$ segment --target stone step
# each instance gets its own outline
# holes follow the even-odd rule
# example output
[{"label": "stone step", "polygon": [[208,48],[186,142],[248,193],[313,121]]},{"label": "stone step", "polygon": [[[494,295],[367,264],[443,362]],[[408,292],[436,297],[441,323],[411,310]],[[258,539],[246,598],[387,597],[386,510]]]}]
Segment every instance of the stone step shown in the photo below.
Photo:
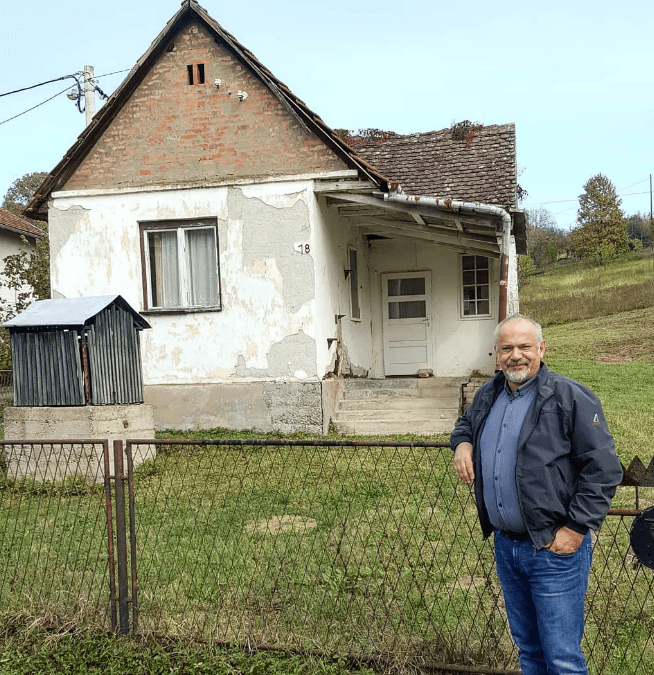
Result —
[{"label": "stone step", "polygon": [[339,432],[361,435],[383,435],[411,433],[421,435],[430,435],[451,433],[454,427],[455,422],[449,419],[409,420],[404,419],[400,420],[387,419],[381,420],[368,420],[362,421],[341,421],[335,423]]},{"label": "stone step", "polygon": [[348,401],[363,400],[380,401],[380,402],[399,399],[408,400],[459,401],[461,396],[461,388],[449,387],[443,389],[439,388],[425,389],[345,389],[343,393],[343,400]]},{"label": "stone step", "polygon": [[439,409],[432,408],[416,410],[404,409],[376,410],[355,410],[347,409],[339,411],[336,417],[336,424],[340,421],[373,420],[384,421],[382,420],[393,419],[409,423],[413,421],[425,421],[443,419],[449,419],[456,420],[458,416],[458,410],[451,408],[441,408]]},{"label": "stone step", "polygon": [[389,377],[391,378],[379,379],[352,378],[344,380],[344,387],[351,390],[360,389],[426,389],[442,387],[460,387],[463,383],[467,382],[467,378],[447,377],[432,377],[428,378],[408,377],[397,378]]},{"label": "stone step", "polygon": [[450,433],[454,427],[460,411],[463,383],[467,380],[460,378],[389,378],[381,380],[369,380],[352,378],[343,382],[343,397],[339,402],[333,420],[340,432],[364,435],[395,434],[413,433],[423,435]]},{"label": "stone step", "polygon": [[383,413],[391,411],[423,411],[427,412],[440,409],[458,411],[460,407],[460,397],[456,396],[444,397],[433,397],[427,398],[393,396],[386,398],[381,397],[348,399],[340,401],[337,408],[337,413],[349,411],[379,411]]}]

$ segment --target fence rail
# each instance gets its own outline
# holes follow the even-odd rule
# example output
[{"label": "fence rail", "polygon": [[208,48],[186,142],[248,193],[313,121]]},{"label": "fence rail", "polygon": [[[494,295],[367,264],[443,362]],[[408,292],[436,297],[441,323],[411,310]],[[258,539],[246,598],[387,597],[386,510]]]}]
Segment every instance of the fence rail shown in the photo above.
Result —
[{"label": "fence rail", "polygon": [[[117,444],[115,455],[104,441],[4,442],[0,480],[0,605],[10,611],[52,616],[52,621],[90,624],[103,628],[326,654],[346,654],[400,668],[410,665],[470,672],[517,673],[517,655],[508,630],[500,587],[494,570],[492,541],[481,541],[471,489],[455,480],[447,444],[331,441],[138,441]],[[610,515],[596,538],[587,602],[587,626],[584,645],[591,673],[600,675],[654,672],[654,583],[652,570],[642,566],[629,549],[629,532],[634,515],[652,502],[652,487],[620,487]],[[649,486],[649,478],[632,462],[626,480]]]}]

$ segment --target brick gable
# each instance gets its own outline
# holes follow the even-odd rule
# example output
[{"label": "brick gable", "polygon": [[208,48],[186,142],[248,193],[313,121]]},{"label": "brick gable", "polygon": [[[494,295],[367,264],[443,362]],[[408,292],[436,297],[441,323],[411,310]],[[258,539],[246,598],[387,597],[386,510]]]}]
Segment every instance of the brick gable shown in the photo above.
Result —
[{"label": "brick gable", "polygon": [[[300,124],[296,118],[249,68],[221,40],[217,39],[198,21],[193,21],[182,28],[174,37],[168,52],[164,51],[65,184],[64,189],[84,189],[182,184],[335,171],[348,168],[345,163],[316,136]],[[204,84],[189,84],[188,66],[204,64]],[[247,97],[242,103],[237,96],[238,90],[247,92]],[[214,79],[221,79],[220,89],[214,86]]]}]

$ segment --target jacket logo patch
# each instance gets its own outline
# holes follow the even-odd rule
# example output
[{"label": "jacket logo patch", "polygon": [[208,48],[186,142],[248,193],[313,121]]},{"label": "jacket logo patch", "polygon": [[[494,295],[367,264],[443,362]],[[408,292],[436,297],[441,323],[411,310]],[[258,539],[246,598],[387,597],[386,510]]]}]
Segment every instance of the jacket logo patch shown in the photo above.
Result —
[{"label": "jacket logo patch", "polygon": [[600,421],[597,413],[596,413],[593,419],[593,425],[599,425],[600,423]]}]

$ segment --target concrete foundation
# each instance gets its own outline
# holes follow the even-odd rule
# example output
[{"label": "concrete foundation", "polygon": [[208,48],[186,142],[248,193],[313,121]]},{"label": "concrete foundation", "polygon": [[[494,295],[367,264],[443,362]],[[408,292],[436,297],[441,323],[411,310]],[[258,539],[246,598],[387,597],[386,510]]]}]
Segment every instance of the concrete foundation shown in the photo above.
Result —
[{"label": "concrete foundation", "polygon": [[319,434],[325,432],[329,422],[330,410],[334,408],[334,392],[338,384],[328,383],[329,395],[325,396],[322,390],[327,382],[313,381],[308,382],[290,381],[253,381],[249,382],[219,383],[198,385],[146,385],[144,389],[145,401],[153,407],[157,429],[180,429],[185,430],[208,429],[219,427],[238,430],[243,429],[266,432],[277,431],[288,433],[303,431]]},{"label": "concrete foundation", "polygon": [[[110,470],[113,474],[113,441],[131,439],[153,439],[155,435],[154,413],[151,405],[119,405],[113,406],[55,407],[7,407],[4,413],[5,440],[28,441],[49,441],[51,443],[5,446],[5,462],[8,479],[31,478],[38,481],[58,481],[74,474],[91,481],[102,481],[104,476],[104,462],[101,441],[107,439],[109,443]],[[132,447],[134,466],[154,457],[155,449],[151,445]],[[100,441],[94,444],[56,443],[51,441],[73,440],[90,439]]]}]

